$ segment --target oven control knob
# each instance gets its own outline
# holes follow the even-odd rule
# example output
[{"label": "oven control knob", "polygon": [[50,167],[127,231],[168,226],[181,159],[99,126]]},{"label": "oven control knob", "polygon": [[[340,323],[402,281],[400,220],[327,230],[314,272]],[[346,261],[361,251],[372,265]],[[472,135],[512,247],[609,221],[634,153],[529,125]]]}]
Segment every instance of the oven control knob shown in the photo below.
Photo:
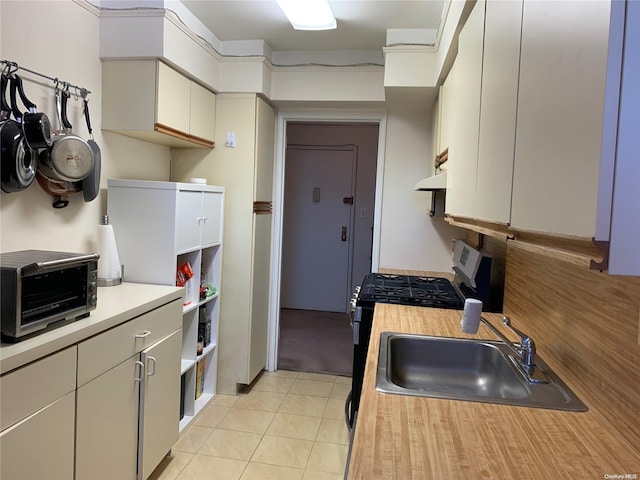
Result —
[{"label": "oven control knob", "polygon": [[93,294],[91,295],[90,295],[88,300],[90,305],[92,306],[96,306],[97,304],[97,295]]}]

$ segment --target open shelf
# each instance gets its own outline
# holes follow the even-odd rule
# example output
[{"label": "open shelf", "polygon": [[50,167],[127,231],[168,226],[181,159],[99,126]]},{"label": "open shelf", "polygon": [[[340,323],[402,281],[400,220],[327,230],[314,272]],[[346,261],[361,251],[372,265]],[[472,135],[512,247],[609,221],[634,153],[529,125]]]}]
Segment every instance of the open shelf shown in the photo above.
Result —
[{"label": "open shelf", "polygon": [[196,362],[197,361],[193,360],[182,359],[181,362],[181,375],[188,371],[189,369],[193,368]]}]

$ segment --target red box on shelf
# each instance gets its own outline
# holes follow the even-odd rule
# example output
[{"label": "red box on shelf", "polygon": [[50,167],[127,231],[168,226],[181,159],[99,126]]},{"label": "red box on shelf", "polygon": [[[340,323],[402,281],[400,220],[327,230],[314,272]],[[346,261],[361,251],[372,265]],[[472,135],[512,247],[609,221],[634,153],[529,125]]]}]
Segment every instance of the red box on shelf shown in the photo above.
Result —
[{"label": "red box on shelf", "polygon": [[182,265],[178,267],[176,275],[176,285],[181,287],[185,285],[193,276],[193,272],[190,263],[187,261]]}]

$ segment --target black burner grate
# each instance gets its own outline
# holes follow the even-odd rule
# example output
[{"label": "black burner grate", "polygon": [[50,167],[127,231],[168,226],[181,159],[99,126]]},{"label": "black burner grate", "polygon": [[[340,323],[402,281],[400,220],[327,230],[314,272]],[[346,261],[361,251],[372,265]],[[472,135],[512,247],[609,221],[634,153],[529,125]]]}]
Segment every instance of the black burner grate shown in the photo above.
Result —
[{"label": "black burner grate", "polygon": [[359,302],[389,303],[430,307],[459,309],[463,307],[463,301],[448,279],[441,277],[430,277],[381,274],[370,274],[365,277],[359,296]]}]

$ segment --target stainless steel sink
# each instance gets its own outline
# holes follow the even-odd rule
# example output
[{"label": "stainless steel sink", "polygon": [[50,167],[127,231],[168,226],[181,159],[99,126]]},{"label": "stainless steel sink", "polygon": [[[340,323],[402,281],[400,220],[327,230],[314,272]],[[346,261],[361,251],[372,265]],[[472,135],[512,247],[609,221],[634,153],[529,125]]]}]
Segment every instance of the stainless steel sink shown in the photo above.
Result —
[{"label": "stainless steel sink", "polygon": [[511,351],[501,342],[485,341],[383,332],[381,336],[376,383],[377,390],[386,393],[533,407],[586,412],[587,408],[538,356],[535,365],[546,382],[542,383],[529,381],[516,366],[518,361],[511,355]]}]

